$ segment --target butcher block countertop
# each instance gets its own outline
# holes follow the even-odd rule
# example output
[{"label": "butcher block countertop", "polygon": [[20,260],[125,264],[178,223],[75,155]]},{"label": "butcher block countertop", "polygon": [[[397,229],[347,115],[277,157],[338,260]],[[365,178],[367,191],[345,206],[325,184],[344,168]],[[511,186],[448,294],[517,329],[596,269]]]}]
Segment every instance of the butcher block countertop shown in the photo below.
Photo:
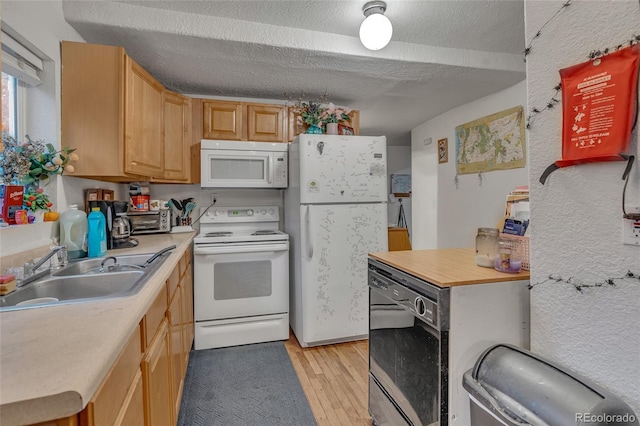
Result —
[{"label": "butcher block countertop", "polygon": [[475,284],[504,282],[530,279],[529,271],[522,271],[516,274],[499,272],[492,268],[480,267],[475,264],[475,248],[455,248],[449,249],[414,250],[370,253],[370,257],[419,278],[441,287],[448,287]]},{"label": "butcher block countertop", "polygon": [[30,424],[70,416],[81,411],[87,404],[115,361],[134,330],[160,291],[165,291],[165,282],[191,243],[195,232],[176,234],[162,234],[137,237],[141,243],[135,248],[109,251],[108,255],[114,256],[137,253],[153,253],[173,244],[178,246],[136,295],[105,300],[0,312],[0,425]]}]

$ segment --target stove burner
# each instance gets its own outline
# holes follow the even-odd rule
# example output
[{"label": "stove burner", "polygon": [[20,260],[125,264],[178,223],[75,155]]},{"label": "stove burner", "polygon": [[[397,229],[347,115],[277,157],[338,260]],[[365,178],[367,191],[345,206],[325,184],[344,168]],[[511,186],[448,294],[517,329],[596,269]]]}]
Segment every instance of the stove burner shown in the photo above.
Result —
[{"label": "stove burner", "polygon": [[227,231],[220,231],[218,232],[212,232],[205,234],[205,237],[225,237],[232,236],[233,234],[233,232]]},{"label": "stove burner", "polygon": [[258,230],[251,234],[251,235],[255,236],[266,235],[275,235],[279,234],[279,231],[271,230]]}]

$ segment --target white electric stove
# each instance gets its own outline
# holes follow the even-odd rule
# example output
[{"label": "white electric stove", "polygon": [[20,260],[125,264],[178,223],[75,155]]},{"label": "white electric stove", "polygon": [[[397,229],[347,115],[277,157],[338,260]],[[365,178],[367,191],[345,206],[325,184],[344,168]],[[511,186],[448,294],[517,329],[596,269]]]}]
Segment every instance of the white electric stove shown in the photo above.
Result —
[{"label": "white electric stove", "polygon": [[279,230],[279,208],[275,206],[258,207],[212,207],[200,219],[200,233],[194,240],[194,290],[195,346],[196,350],[289,339],[289,236]]}]

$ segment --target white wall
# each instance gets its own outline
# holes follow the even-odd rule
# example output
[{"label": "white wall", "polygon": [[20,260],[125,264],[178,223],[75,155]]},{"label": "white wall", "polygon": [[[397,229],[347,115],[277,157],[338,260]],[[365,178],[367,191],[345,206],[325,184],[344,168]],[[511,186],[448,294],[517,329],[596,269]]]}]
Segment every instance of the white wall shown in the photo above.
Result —
[{"label": "white wall", "polygon": [[[412,244],[414,249],[465,247],[474,247],[478,227],[495,227],[504,214],[506,195],[518,185],[526,185],[528,181],[527,168],[493,171],[482,174],[482,185],[477,174],[458,175],[458,189],[455,184],[456,169],[455,126],[510,108],[526,104],[526,87],[524,81],[511,87],[448,111],[426,122],[412,130],[411,160],[413,199],[412,211],[413,221],[413,233]],[[438,164],[437,139],[448,138],[448,163]]]},{"label": "white wall", "polygon": [[[193,222],[200,214],[201,209],[205,208],[212,203],[212,194],[216,194],[216,206],[229,207],[260,206],[272,205],[280,208],[281,219],[284,219],[283,204],[283,190],[273,189],[222,189],[212,190],[210,189],[202,190],[199,184],[190,185],[172,184],[154,184],[150,186],[150,194],[153,199],[159,199],[166,200],[173,198],[179,201],[188,198],[193,197],[197,205],[196,210],[191,214]],[[194,224],[194,229],[199,229],[199,224]]]},{"label": "white wall", "polygon": [[[17,32],[20,40],[45,60],[44,84],[29,89],[27,97],[28,109],[26,131],[33,139],[43,139],[57,147],[61,147],[60,126],[61,121],[60,100],[61,87],[60,48],[60,40],[84,41],[76,31],[64,21],[61,0],[45,1],[2,1],[2,26],[4,30]],[[69,203],[83,203],[83,188],[98,187],[118,190],[119,185],[63,176],[57,176],[55,181],[45,187],[45,191],[51,196],[57,210],[64,211]],[[45,224],[46,231],[36,233],[26,225],[22,225],[19,229],[10,231],[0,230],[5,241],[0,246],[0,256],[49,244],[51,235],[56,235],[56,226]],[[18,238],[24,232],[25,239]],[[15,240],[18,244],[8,243]],[[83,153],[78,152],[81,158]]]},{"label": "white wall", "polygon": [[[407,146],[387,146],[387,172],[389,176],[389,192],[391,192],[391,187],[390,174],[411,174],[411,147]],[[388,207],[388,220],[389,226],[396,226],[399,213],[400,203],[395,199],[389,202]],[[412,235],[412,202],[411,197],[402,199],[402,203],[409,232],[410,238]]]},{"label": "white wall", "polygon": [[[541,283],[550,275],[570,278],[577,283],[592,284],[614,277],[623,277],[628,270],[640,275],[640,247],[621,244],[621,199],[623,183],[621,179],[625,164],[621,162],[589,164],[561,169],[552,174],[544,186],[538,182],[538,177],[549,164],[561,158],[561,112],[559,108],[537,115],[528,136],[530,159],[531,218],[533,227],[531,246],[531,283]],[[571,284],[548,282],[534,287],[531,292],[532,350],[579,372],[621,396],[640,414],[640,284],[637,280],[618,280],[615,287],[606,286],[577,292]],[[527,58],[527,87],[529,108],[545,105],[559,81],[558,70],[586,61],[590,51],[622,44],[640,29],[640,10],[637,0],[611,2],[574,2],[544,29]],[[525,0],[526,39],[530,40],[538,30],[558,9],[561,2],[531,1]],[[640,171],[636,162],[627,191],[627,206],[640,206]],[[633,135],[631,152],[638,156],[638,128]]]}]

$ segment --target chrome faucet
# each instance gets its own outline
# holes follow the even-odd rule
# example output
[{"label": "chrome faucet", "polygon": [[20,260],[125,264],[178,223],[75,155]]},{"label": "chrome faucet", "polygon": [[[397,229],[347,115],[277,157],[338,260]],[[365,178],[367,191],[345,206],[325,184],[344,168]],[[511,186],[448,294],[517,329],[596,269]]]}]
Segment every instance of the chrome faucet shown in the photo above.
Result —
[{"label": "chrome faucet", "polygon": [[17,283],[17,287],[21,287],[41,277],[50,271],[49,269],[37,273],[36,271],[56,254],[58,257],[58,266],[55,268],[65,266],[67,262],[67,245],[61,245],[59,246],[54,246],[49,252],[33,265],[25,264],[24,269],[24,278]]}]

